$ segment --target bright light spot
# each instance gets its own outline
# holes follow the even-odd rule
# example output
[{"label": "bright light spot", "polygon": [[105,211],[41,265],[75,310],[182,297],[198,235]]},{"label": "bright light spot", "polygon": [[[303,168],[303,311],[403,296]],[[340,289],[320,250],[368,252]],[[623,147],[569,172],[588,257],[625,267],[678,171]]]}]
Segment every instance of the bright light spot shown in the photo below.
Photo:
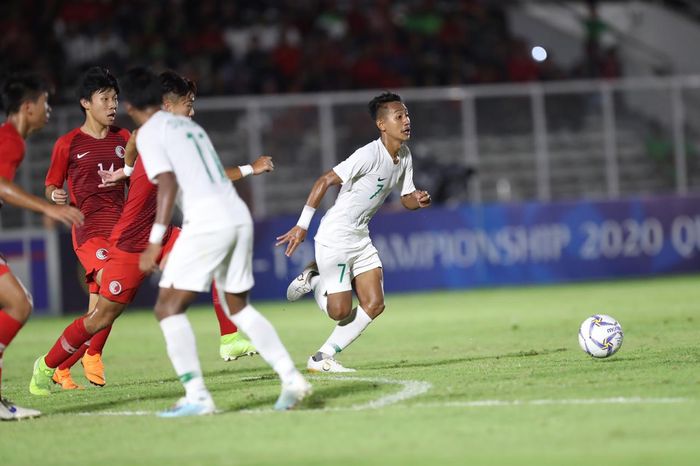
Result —
[{"label": "bright light spot", "polygon": [[539,46],[536,46],[532,48],[531,53],[532,58],[536,61],[539,62],[546,60],[547,56],[547,52],[543,47]]}]

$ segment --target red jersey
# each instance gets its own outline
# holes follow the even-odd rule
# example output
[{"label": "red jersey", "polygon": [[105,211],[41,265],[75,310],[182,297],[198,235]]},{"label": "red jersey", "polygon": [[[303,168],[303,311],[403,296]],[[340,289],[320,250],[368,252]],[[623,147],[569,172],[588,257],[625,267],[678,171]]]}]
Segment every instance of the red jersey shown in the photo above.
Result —
[{"label": "red jersey", "polygon": [[[109,243],[126,252],[141,253],[148,247],[151,228],[155,221],[157,206],[157,186],[151,183],[147,176],[142,162],[139,156],[130,177],[130,187],[127,199],[120,217],[112,232]],[[167,242],[174,226],[169,225],[163,240],[163,245]]]},{"label": "red jersey", "polygon": [[105,138],[97,139],[76,128],[58,139],[54,146],[50,165],[45,182],[45,186],[54,185],[61,189],[67,179],[71,203],[80,209],[86,219],[82,227],[73,226],[74,244],[78,247],[88,239],[98,236],[108,238],[121,213],[124,203],[124,183],[120,182],[115,186],[107,188],[98,188],[102,181],[97,170],[116,170],[124,166],[125,147],[129,137],[129,131],[111,126]]},{"label": "red jersey", "polygon": [[0,125],[0,177],[13,181],[17,170],[23,159],[25,154],[25,142],[15,127],[15,126],[8,122]]}]

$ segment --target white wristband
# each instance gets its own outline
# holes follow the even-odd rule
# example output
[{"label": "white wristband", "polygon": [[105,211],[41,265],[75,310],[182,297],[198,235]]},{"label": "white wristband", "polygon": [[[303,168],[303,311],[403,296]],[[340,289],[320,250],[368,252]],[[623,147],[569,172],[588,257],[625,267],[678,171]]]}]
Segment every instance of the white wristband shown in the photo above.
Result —
[{"label": "white wristband", "polygon": [[124,174],[128,177],[130,177],[134,170],[134,167],[129,166],[125,164],[123,170]]},{"label": "white wristband", "polygon": [[241,172],[241,177],[244,178],[253,174],[254,172],[252,165],[248,164],[249,165],[239,166],[240,174]]},{"label": "white wristband", "polygon": [[316,210],[315,208],[305,205],[298,221],[296,225],[306,230],[308,230],[311,221]]},{"label": "white wristband", "polygon": [[149,243],[154,244],[160,244],[167,230],[167,226],[162,224],[154,223],[151,229],[149,239]]}]

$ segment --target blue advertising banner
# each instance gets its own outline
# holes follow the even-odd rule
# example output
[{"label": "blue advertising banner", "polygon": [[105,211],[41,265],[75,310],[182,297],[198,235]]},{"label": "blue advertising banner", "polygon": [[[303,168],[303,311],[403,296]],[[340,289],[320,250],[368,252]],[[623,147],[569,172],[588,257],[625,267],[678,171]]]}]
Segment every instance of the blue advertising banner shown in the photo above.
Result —
[{"label": "blue advertising banner", "polygon": [[55,284],[60,282],[59,264],[56,235],[53,231],[41,230],[26,230],[17,232],[1,232],[0,237],[0,251],[4,256],[11,271],[22,283],[32,295],[35,314],[56,313],[60,305],[61,297],[60,290]]},{"label": "blue advertising banner", "polygon": [[[384,266],[386,292],[524,284],[552,283],[580,280],[617,278],[671,273],[700,271],[700,197],[654,197],[656,198],[598,202],[584,201],[561,203],[525,203],[426,209],[414,212],[381,212],[370,222],[370,233]],[[253,296],[259,299],[283,299],[288,282],[313,258],[313,241],[309,237],[291,259],[285,257],[283,247],[274,248],[275,238],[293,226],[297,219],[296,215],[257,223],[254,268],[256,280]],[[310,237],[315,233],[319,218],[310,227]]]}]

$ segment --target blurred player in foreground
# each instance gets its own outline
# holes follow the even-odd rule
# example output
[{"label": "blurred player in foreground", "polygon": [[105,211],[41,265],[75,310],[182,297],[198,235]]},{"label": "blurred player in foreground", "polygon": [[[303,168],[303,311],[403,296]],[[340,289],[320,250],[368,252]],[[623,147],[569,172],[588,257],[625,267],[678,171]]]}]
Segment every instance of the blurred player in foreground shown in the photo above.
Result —
[{"label": "blurred player in foreground", "polygon": [[230,319],[250,337],[255,347],[282,380],[282,391],[274,407],[280,410],[291,409],[311,392],[311,386],[297,370],[272,325],[248,301],[248,294],[254,283],[252,272],[253,226],[249,211],[234,189],[206,132],[192,120],[160,110],[161,94],[158,78],[147,69],[134,69],[128,73],[123,84],[128,114],[140,128],[136,139],[138,151],[150,180],[158,184],[158,204],[155,223],[152,228],[147,249],[141,256],[140,267],[143,272],[156,269],[156,261],[162,250],[161,240],[170,222],[177,192],[184,216],[182,233],[173,248],[163,271],[155,313],[164,335],[169,356],[186,392],[184,397],[160,416],[173,417],[208,414],[216,411],[213,400],[205,385],[198,358],[194,334],[185,312],[199,292],[208,292],[213,278],[217,281],[220,301]]},{"label": "blurred player in foreground", "polygon": [[[5,123],[0,126],[0,200],[22,208],[39,212],[53,219],[60,221],[69,226],[82,224],[84,218],[78,209],[67,206],[55,206],[36,196],[29,194],[13,182],[17,170],[25,155],[25,139],[31,134],[43,128],[49,119],[50,109],[48,102],[47,86],[34,74],[13,74],[3,83],[0,95],[7,117]],[[3,257],[0,256],[0,420],[15,420],[40,416],[40,411],[18,406],[1,396],[1,383],[3,354],[30,315],[32,308],[32,301],[31,297],[18,278],[13,275]]]},{"label": "blurred player in foreground", "polygon": [[[311,219],[329,187],[342,185],[336,201],[322,219],[315,240],[315,259],[288,287],[287,298],[293,302],[312,290],[319,306],[330,318],[338,322],[330,336],[317,352],[308,359],[307,370],[314,372],[355,372],[335,361],[335,355],[350,345],[385,308],[384,299],[382,264],[369,235],[368,224],[395,186],[401,185],[401,204],[411,211],[431,205],[431,196],[425,191],[415,190],[411,154],[405,143],[410,139],[411,128],[408,110],[398,95],[387,92],[376,97],[369,104],[370,114],[380,133],[380,137],[355,151],[351,156],[317,179],[311,190],[297,225],[277,239],[277,245],[287,245],[285,253],[289,258],[305,239]],[[353,288],[357,295],[360,304],[353,309]]]},{"label": "blurred player in foreground", "polygon": [[[192,81],[185,78],[172,71],[165,71],[159,75],[163,97],[162,109],[176,115],[190,118],[194,116],[194,102],[196,95],[196,86]],[[256,350],[250,341],[240,335],[234,323],[229,319],[219,301],[216,285],[212,284],[212,299],[220,329],[220,344],[219,353],[221,358],[226,361],[235,360],[243,356],[256,354]],[[271,156],[261,156],[250,165],[228,168],[224,170],[230,180],[235,181],[250,175],[257,175],[272,171],[274,167]],[[100,172],[106,182],[116,182],[126,178],[122,170],[113,172]]]}]

